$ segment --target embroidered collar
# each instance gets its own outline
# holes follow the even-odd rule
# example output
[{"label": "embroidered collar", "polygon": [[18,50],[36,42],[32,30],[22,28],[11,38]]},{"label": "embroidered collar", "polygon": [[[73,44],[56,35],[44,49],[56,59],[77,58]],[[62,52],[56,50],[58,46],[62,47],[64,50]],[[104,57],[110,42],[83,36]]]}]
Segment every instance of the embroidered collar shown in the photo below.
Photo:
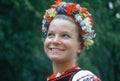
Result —
[{"label": "embroidered collar", "polygon": [[65,71],[60,73],[59,71],[57,74],[58,75],[53,74],[47,78],[47,81],[50,81],[48,80],[53,79],[62,75],[65,73],[73,71],[77,69],[80,69],[80,67],[76,65],[76,66],[73,67],[68,69]]}]

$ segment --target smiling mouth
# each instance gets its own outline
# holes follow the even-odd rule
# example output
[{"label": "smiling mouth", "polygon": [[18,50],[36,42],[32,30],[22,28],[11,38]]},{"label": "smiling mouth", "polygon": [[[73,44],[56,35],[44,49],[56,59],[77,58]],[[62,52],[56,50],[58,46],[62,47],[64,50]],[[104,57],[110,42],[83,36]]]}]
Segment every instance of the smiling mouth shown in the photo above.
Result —
[{"label": "smiling mouth", "polygon": [[58,48],[50,48],[51,51],[64,51],[64,49]]},{"label": "smiling mouth", "polygon": [[52,54],[57,55],[61,54],[62,50],[57,48],[51,48],[50,51]]}]

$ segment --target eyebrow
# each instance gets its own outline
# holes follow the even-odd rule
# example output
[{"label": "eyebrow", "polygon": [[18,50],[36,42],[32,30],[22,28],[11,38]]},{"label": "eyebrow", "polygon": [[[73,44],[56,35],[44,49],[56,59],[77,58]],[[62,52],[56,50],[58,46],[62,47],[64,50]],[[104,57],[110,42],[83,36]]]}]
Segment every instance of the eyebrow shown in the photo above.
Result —
[{"label": "eyebrow", "polygon": [[53,32],[53,30],[48,30],[48,32]]},{"label": "eyebrow", "polygon": [[[62,33],[69,33],[71,32],[64,30],[66,31],[62,31]],[[49,30],[48,32],[55,32],[53,30]]]},{"label": "eyebrow", "polygon": [[[61,32],[67,33],[71,33],[69,31],[64,30]],[[48,32],[55,32],[52,30],[48,30]]]},{"label": "eyebrow", "polygon": [[64,31],[61,33],[67,33],[71,34],[72,33],[68,31]]}]

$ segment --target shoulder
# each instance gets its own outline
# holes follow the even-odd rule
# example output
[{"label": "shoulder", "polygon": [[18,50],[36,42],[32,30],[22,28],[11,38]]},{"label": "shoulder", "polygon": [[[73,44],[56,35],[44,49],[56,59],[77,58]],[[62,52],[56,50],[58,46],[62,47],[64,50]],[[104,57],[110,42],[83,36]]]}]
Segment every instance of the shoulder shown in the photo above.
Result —
[{"label": "shoulder", "polygon": [[72,81],[102,81],[100,79],[95,76],[97,75],[95,75],[91,72],[87,70],[80,70],[80,71],[76,73],[73,77]]}]

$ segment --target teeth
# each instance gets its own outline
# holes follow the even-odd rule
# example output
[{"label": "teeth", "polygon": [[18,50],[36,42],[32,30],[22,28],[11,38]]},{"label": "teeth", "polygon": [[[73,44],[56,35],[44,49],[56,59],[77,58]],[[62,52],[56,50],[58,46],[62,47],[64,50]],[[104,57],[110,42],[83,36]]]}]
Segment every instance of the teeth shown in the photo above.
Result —
[{"label": "teeth", "polygon": [[63,49],[54,48],[50,48],[50,50],[61,50]]},{"label": "teeth", "polygon": [[60,49],[54,48],[50,49],[53,50],[58,50]]}]

